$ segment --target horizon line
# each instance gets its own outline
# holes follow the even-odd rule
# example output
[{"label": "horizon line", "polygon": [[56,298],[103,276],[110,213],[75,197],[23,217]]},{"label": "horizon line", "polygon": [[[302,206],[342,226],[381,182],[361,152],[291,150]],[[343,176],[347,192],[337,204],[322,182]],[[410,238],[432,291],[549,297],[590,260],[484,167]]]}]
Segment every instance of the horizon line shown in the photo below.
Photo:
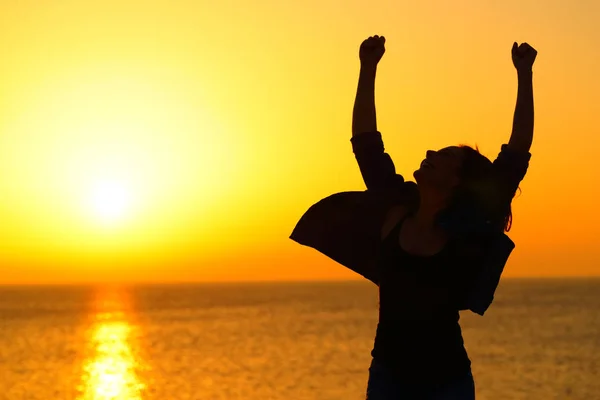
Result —
[{"label": "horizon line", "polygon": [[[302,279],[292,280],[286,279],[284,280],[217,280],[171,281],[104,281],[90,282],[86,281],[74,282],[16,282],[0,283],[0,288],[7,287],[48,287],[71,286],[156,286],[181,286],[219,285],[254,284],[297,284],[340,283],[370,283],[365,279]],[[513,276],[503,277],[502,280],[600,280],[600,275],[554,275],[550,276]]]}]

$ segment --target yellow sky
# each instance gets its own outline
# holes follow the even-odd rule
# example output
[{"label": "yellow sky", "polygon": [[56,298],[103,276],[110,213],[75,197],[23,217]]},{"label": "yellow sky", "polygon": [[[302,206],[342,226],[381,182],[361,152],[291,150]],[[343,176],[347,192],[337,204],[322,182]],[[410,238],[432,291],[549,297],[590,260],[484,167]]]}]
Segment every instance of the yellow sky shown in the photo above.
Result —
[{"label": "yellow sky", "polygon": [[[600,211],[593,208],[599,199],[600,101],[600,32],[594,26],[600,18],[600,3],[593,1],[379,1],[368,6],[365,1],[310,0],[302,2],[268,1],[76,0],[30,1],[3,1],[0,22],[0,282],[74,282],[96,280],[237,280],[347,278],[355,275],[313,251],[294,244],[287,237],[303,211],[320,198],[338,191],[363,189],[349,143],[351,114],[359,64],[356,50],[364,37],[378,33],[387,36],[387,51],[378,73],[377,102],[380,128],[399,171],[409,177],[428,149],[459,143],[478,144],[483,153],[493,158],[509,136],[516,92],[516,75],[509,56],[512,41],[528,41],[540,51],[535,68],[536,126],[532,163],[514,207],[514,227],[510,234],[517,246],[507,269],[507,276],[598,275],[600,260]],[[112,220],[93,204],[116,201]]]}]

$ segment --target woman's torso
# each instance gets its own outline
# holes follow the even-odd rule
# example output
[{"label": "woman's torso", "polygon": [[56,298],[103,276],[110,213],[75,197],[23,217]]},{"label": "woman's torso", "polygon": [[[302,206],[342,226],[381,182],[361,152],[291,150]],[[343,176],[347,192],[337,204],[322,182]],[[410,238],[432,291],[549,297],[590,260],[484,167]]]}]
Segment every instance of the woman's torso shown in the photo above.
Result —
[{"label": "woman's torso", "polygon": [[453,264],[452,246],[448,243],[437,254],[430,256],[418,256],[410,254],[402,248],[399,241],[401,228],[408,216],[406,213],[398,219],[394,227],[381,243],[378,260],[380,308],[378,327],[372,354],[375,359],[397,373],[399,377],[413,381],[444,381],[469,372],[470,368],[470,361],[465,350],[459,320],[458,308],[442,296],[452,289],[449,285],[452,280],[452,269],[459,267]]}]

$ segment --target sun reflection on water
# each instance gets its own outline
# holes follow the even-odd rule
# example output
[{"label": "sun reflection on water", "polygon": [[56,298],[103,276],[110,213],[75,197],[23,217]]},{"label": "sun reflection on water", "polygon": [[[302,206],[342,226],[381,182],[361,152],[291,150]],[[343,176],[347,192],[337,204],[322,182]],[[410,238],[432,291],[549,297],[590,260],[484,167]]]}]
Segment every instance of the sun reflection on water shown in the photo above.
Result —
[{"label": "sun reflection on water", "polygon": [[[81,394],[78,400],[141,400],[144,386],[140,381],[136,372],[140,367],[140,363],[131,347],[131,338],[133,328],[127,320],[124,312],[118,309],[123,309],[125,305],[121,303],[119,297],[113,295],[109,298],[103,297],[99,303],[100,310],[95,314],[95,322],[91,331],[90,339],[91,353],[83,368]],[[106,308],[110,311],[101,311]]]}]

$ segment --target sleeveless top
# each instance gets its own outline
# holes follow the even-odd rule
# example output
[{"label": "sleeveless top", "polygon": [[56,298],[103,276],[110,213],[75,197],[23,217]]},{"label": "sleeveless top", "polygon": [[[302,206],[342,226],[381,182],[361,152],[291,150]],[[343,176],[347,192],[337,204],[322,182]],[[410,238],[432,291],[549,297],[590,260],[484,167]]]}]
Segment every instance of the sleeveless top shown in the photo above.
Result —
[{"label": "sleeveless top", "polygon": [[399,234],[407,214],[394,228],[381,244],[377,266],[379,277],[379,320],[372,355],[375,360],[395,373],[398,379],[413,382],[433,382],[440,383],[468,373],[471,364],[464,346],[459,320],[458,308],[446,300],[435,301],[436,294],[448,290],[452,269],[458,267],[452,265],[452,247],[449,243],[439,252],[432,256],[422,256],[412,255],[403,250],[399,243]]}]

